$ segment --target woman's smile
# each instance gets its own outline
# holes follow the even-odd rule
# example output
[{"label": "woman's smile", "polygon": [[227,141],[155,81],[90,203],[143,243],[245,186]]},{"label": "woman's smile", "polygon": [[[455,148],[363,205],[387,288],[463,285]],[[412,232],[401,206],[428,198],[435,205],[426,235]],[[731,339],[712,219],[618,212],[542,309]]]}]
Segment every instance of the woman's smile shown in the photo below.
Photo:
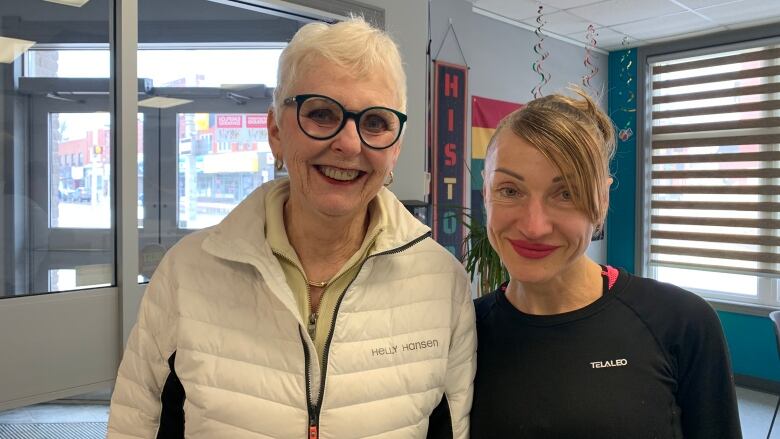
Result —
[{"label": "woman's smile", "polygon": [[547,257],[561,246],[556,246],[536,243],[520,240],[512,240],[508,240],[515,251],[522,257],[530,259],[541,259]]},{"label": "woman's smile", "polygon": [[315,168],[332,183],[337,184],[345,184],[352,183],[367,173],[356,169],[347,169],[322,165],[315,165]]}]

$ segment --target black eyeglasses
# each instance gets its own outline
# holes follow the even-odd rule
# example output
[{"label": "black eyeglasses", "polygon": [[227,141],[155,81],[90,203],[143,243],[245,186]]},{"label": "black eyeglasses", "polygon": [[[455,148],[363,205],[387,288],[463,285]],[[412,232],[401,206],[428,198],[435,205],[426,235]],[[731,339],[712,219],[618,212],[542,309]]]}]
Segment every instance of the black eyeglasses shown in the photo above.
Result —
[{"label": "black eyeglasses", "polygon": [[362,142],[369,147],[375,149],[385,149],[396,143],[401,134],[403,126],[407,119],[406,115],[400,112],[389,108],[378,106],[370,107],[358,112],[349,111],[337,101],[329,97],[315,94],[304,94],[285,98],[283,105],[297,104],[297,119],[299,127],[309,137],[318,140],[325,140],[335,137],[344,127],[348,119],[353,119],[356,124],[358,134]]}]

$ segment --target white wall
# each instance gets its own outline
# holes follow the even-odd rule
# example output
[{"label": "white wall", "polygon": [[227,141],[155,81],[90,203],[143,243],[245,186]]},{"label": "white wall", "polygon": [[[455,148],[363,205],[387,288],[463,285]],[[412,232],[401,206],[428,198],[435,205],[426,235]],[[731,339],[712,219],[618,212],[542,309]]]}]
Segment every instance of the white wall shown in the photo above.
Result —
[{"label": "white wall", "polygon": [[426,82],[426,49],[428,36],[427,9],[427,2],[422,0],[362,0],[362,2],[385,10],[385,27],[399,45],[407,74],[408,98],[408,121],[401,153],[395,171],[395,181],[391,188],[399,199],[424,201],[428,190],[427,181],[425,177],[426,165],[426,96],[425,92]]}]

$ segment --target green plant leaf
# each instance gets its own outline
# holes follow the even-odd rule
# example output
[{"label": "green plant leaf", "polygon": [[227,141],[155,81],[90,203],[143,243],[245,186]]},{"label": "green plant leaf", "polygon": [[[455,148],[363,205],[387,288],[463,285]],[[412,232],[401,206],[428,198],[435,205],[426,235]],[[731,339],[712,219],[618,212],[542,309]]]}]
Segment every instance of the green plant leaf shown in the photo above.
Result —
[{"label": "green plant leaf", "polygon": [[463,208],[461,220],[463,225],[468,231],[463,243],[463,261],[472,281],[479,275],[478,295],[484,295],[498,288],[502,283],[508,279],[508,274],[498,255],[490,244],[486,228],[480,221],[477,221]]}]

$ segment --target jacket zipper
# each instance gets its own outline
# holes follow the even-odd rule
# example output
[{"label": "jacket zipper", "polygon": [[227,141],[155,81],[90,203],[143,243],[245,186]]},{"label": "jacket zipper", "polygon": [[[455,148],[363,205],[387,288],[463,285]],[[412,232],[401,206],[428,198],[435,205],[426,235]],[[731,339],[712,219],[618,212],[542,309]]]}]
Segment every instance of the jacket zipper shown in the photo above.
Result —
[{"label": "jacket zipper", "polygon": [[[307,331],[311,339],[314,340],[315,336],[316,325],[318,317],[318,313],[313,310],[311,299],[311,288],[307,282],[306,289],[306,294],[307,308],[310,312],[309,318],[307,324]],[[277,256],[282,258],[292,265],[298,267],[304,277],[304,281],[306,281],[306,276],[304,272],[292,261],[292,259],[283,254],[274,251],[273,253]]]},{"label": "jacket zipper", "polygon": [[[318,411],[312,402],[311,395],[311,371],[310,364],[311,360],[305,337],[300,328],[299,333],[303,347],[305,364],[307,407],[309,420],[309,426],[308,439],[318,439]],[[307,292],[306,297],[307,303],[307,307],[310,311],[309,321],[306,330],[313,341],[312,328],[316,328],[316,324],[317,316],[311,310],[310,288],[307,283]],[[292,265],[297,266],[290,258],[283,254],[277,252],[273,252],[275,255],[284,259]]]},{"label": "jacket zipper", "polygon": [[308,324],[308,332],[313,341],[315,337],[316,326],[318,315],[318,314],[310,309],[310,314]]},{"label": "jacket zipper", "polygon": [[303,332],[299,328],[299,334],[303,345],[305,362],[306,386],[307,405],[309,420],[309,439],[318,439],[318,412],[311,401],[311,380],[310,359],[310,355]]},{"label": "jacket zipper", "polygon": [[[357,275],[340,294],[335,307],[333,316],[327,338],[324,347],[322,366],[321,365],[320,384],[317,403],[312,405],[310,374],[309,365],[310,357],[306,343],[301,333],[302,340],[304,344],[304,350],[306,363],[305,370],[307,375],[306,388],[308,400],[309,422],[309,439],[319,439],[319,418],[324,394],[328,361],[329,349],[335,328],[335,324],[339,309],[346,292],[351,286]],[[372,255],[369,255],[361,264],[358,270],[358,275],[368,259],[378,256],[400,253],[432,235],[430,231],[400,247]]]}]

